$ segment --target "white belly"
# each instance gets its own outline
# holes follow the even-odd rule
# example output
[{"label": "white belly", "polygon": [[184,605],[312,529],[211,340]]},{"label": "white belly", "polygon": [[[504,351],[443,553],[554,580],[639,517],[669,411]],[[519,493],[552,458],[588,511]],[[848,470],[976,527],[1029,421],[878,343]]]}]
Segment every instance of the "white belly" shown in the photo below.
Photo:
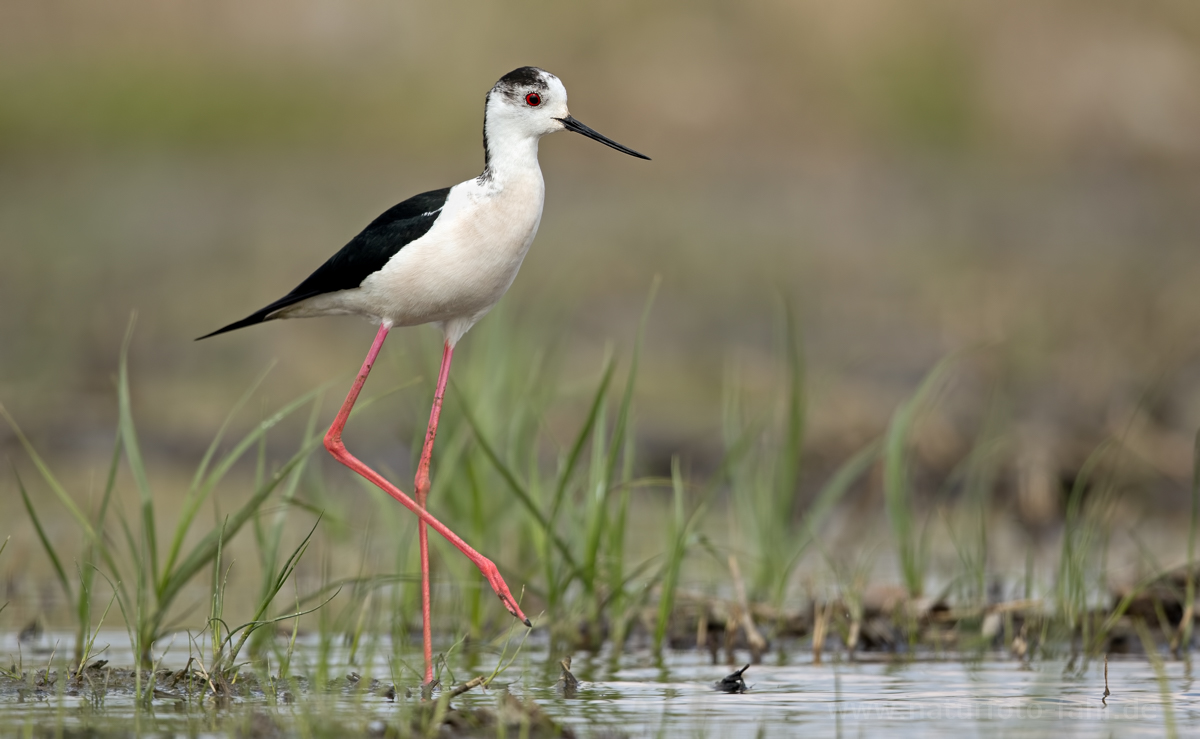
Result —
[{"label": "white belly", "polygon": [[390,322],[398,327],[440,322],[452,344],[495,305],[511,285],[538,229],[544,200],[544,188],[540,171],[535,169],[534,176],[508,182],[502,187],[470,180],[452,188],[442,213],[428,233],[403,247],[381,270],[366,278],[358,288],[314,297],[284,312],[290,317],[337,313],[355,313]]}]

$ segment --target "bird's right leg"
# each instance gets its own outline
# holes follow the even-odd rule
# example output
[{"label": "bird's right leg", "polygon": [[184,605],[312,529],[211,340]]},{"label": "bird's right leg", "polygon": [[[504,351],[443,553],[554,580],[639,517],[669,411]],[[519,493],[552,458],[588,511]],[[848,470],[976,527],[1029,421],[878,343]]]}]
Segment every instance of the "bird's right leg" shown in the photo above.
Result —
[{"label": "bird's right leg", "polygon": [[[450,366],[453,354],[453,346],[448,339],[444,345],[442,361],[437,382],[429,421],[414,483],[415,500],[421,508],[425,508],[431,484],[429,474],[432,451],[437,431]],[[428,554],[427,528],[423,522],[419,522],[418,527],[422,580],[423,637],[425,654],[425,684],[433,683],[431,635],[430,598],[430,576]]]},{"label": "bird's right leg", "polygon": [[325,446],[336,459],[374,484],[397,500],[467,556],[477,567],[512,615],[529,627],[531,623],[521,610],[495,565],[476,551],[447,527],[431,515],[411,498],[348,452],[342,441],[342,432],[355,402],[375,361],[390,328],[390,323],[384,322],[380,327],[369,352],[346,399],[324,439]]}]

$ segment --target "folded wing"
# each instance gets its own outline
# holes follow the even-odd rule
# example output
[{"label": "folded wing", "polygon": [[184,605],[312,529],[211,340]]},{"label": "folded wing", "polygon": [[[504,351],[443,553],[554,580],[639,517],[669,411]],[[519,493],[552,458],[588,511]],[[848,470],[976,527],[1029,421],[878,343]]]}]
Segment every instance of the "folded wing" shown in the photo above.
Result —
[{"label": "folded wing", "polygon": [[199,340],[273,319],[280,310],[318,295],[356,288],[370,275],[381,270],[388,261],[406,245],[424,236],[432,227],[440,215],[448,197],[450,187],[419,194],[389,209],[378,217],[288,294],[246,317],[198,338]]}]

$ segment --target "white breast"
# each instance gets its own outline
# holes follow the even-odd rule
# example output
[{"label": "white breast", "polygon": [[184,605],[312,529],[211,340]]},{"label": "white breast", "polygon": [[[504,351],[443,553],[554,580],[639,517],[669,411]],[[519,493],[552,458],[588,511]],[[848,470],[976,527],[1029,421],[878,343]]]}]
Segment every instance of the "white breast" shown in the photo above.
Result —
[{"label": "white breast", "polygon": [[434,322],[442,324],[454,342],[499,301],[514,279],[540,224],[545,189],[539,168],[535,168],[527,176],[500,183],[470,180],[452,188],[441,215],[427,234],[402,248],[380,271],[368,277],[357,290],[343,292],[353,311],[393,322],[397,327]]}]

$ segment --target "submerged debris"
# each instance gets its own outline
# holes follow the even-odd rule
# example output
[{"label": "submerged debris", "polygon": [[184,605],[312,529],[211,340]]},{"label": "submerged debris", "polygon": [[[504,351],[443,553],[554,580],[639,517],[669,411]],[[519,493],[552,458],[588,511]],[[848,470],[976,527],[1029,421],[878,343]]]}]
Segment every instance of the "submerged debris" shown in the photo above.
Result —
[{"label": "submerged debris", "polygon": [[[482,676],[478,676],[462,684],[457,686],[452,689],[449,694],[449,698],[453,699],[477,687],[487,687],[489,682],[488,678]],[[434,680],[433,685],[438,683]]]},{"label": "submerged debris", "polygon": [[[505,690],[500,693],[495,709],[481,708],[460,710],[436,701],[422,703],[410,727],[413,733],[420,735],[438,731],[442,736],[461,737],[494,737],[500,735],[573,739],[577,735],[568,727],[561,726],[551,718],[532,700],[522,700]],[[472,684],[477,687],[483,679],[478,678],[460,687]]]},{"label": "submerged debris", "polygon": [[1149,623],[1159,623],[1164,621],[1171,626],[1181,626],[1184,621],[1194,618],[1194,603],[1190,608],[1185,598],[1189,585],[1194,588],[1200,585],[1200,569],[1183,566],[1162,573],[1147,583],[1129,584],[1114,588],[1111,595],[1111,607],[1113,611],[1124,608],[1124,614],[1132,618],[1139,618]]},{"label": "submerged debris", "polygon": [[563,697],[570,698],[575,697],[577,692],[579,683],[577,679],[570,671],[571,661],[571,657],[569,656],[560,661],[561,673],[559,678],[555,685],[556,689],[560,692]]},{"label": "submerged debris", "polygon": [[527,728],[528,736],[548,736],[575,737],[574,731],[561,726],[552,719],[532,700],[521,700],[505,690],[501,695],[497,708],[497,723],[501,724],[511,731],[520,730],[524,736]]},{"label": "submerged debris", "polygon": [[235,733],[239,739],[283,739],[287,734],[276,718],[270,713],[264,710],[258,709],[251,712],[247,718],[244,725]]},{"label": "submerged debris", "polygon": [[743,678],[743,675],[751,665],[747,664],[742,668],[730,674],[714,684],[714,687],[719,691],[727,693],[736,694],[745,693],[747,690],[747,686]]},{"label": "submerged debris", "polygon": [[1102,697],[1102,704],[1107,707],[1107,697],[1111,697],[1111,693],[1109,689],[1108,678],[1108,655],[1105,653],[1104,668],[1104,691]]},{"label": "submerged debris", "polygon": [[[434,679],[428,682],[424,682],[420,685],[419,692],[421,700],[426,701],[432,700],[435,691],[440,685],[440,680]],[[414,694],[411,688],[406,689],[406,697],[412,698]]]},{"label": "submerged debris", "polygon": [[[744,583],[736,556],[730,555],[728,559],[728,564],[737,597],[736,620],[736,628],[740,627],[744,633],[751,652],[751,661],[756,664],[760,663],[762,655],[769,646],[768,642],[760,633],[754,621],[753,613],[747,597]],[[727,635],[733,633],[734,629],[727,629]]]}]

